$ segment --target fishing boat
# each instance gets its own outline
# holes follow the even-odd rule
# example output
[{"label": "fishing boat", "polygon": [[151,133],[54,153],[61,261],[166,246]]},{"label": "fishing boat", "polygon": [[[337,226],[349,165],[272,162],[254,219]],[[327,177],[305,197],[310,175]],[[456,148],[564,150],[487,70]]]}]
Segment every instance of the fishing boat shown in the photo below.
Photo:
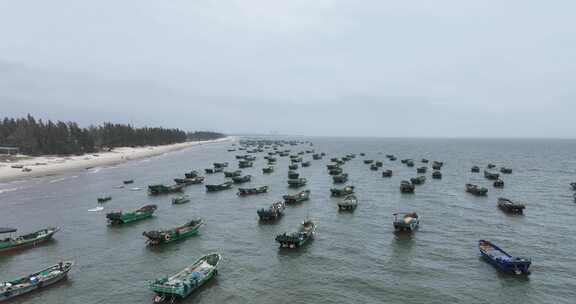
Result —
[{"label": "fishing boat", "polygon": [[370,159],[367,159],[362,162],[365,164],[372,164],[374,160]]},{"label": "fishing boat", "polygon": [[471,172],[474,173],[478,173],[480,172],[480,168],[478,166],[474,166],[471,168]]},{"label": "fishing boat", "polygon": [[484,177],[489,180],[498,180],[499,178],[499,174],[497,173],[493,173],[485,170],[484,173]]},{"label": "fishing boat", "polygon": [[290,249],[301,247],[313,239],[314,233],[315,233],[316,225],[312,220],[305,220],[300,226],[298,232],[280,234],[276,236],[275,240],[279,243],[281,248],[292,248]]},{"label": "fishing boat", "polygon": [[427,163],[430,161],[428,159],[422,158],[421,161],[423,163]]},{"label": "fishing boat", "polygon": [[379,168],[380,167],[375,164],[371,164],[370,166],[370,170],[375,171],[377,171]]},{"label": "fishing boat", "polygon": [[152,217],[154,212],[155,212],[158,206],[151,204],[150,205],[146,205],[134,211],[130,212],[113,212],[106,214],[106,218],[108,219],[111,224],[124,224],[141,220]]},{"label": "fishing boat", "polygon": [[168,186],[161,184],[158,184],[154,185],[149,185],[148,187],[148,191],[149,195],[157,195],[181,192],[185,186],[184,184],[177,184]]},{"label": "fishing boat", "polygon": [[408,213],[394,213],[394,218],[393,225],[395,230],[398,231],[404,231],[411,232],[417,229],[419,226],[420,221],[418,216],[416,212],[410,212]]},{"label": "fishing boat", "polygon": [[233,183],[238,184],[249,182],[251,181],[252,176],[250,175],[245,175],[243,176],[234,176],[232,179]]},{"label": "fishing boat", "polygon": [[415,187],[411,182],[403,180],[400,184],[400,189],[401,193],[414,193]]},{"label": "fishing boat", "polygon": [[172,204],[184,204],[190,202],[190,197],[187,195],[182,195],[184,196],[180,196],[172,198]]},{"label": "fishing boat", "polygon": [[426,180],[426,176],[422,175],[423,176],[414,177],[416,178],[411,178],[410,180],[413,185],[420,185],[424,184]]},{"label": "fishing boat", "polygon": [[67,274],[71,269],[74,263],[73,261],[63,261],[59,263],[41,270],[35,273],[27,275],[15,280],[3,282],[0,283],[0,302],[3,302],[39,289],[47,287],[67,278]]},{"label": "fishing boat", "polygon": [[514,214],[523,214],[525,207],[525,205],[520,203],[516,203],[506,198],[498,198],[498,208],[502,210],[504,212]]},{"label": "fishing boat", "polygon": [[205,185],[207,191],[210,192],[220,191],[224,190],[231,189],[233,183],[229,181],[221,184],[209,184]]},{"label": "fishing boat", "polygon": [[412,160],[410,160],[405,163],[407,167],[414,167],[415,164],[414,163]]},{"label": "fishing boat", "polygon": [[496,167],[497,166],[491,163],[490,162],[487,166],[488,169],[492,169]]},{"label": "fishing boat", "polygon": [[191,265],[185,268],[179,272],[171,276],[158,279],[150,283],[150,289],[157,294],[154,299],[154,303],[172,303],[176,300],[184,299],[218,274],[217,268],[222,258],[220,254],[215,253],[204,256]]},{"label": "fishing boat", "polygon": [[269,174],[274,172],[274,168],[273,166],[270,166],[262,168],[262,172],[265,174]]},{"label": "fishing boat", "polygon": [[435,161],[433,161],[432,164],[432,169],[435,170],[441,170],[444,164],[443,162]]},{"label": "fishing boat", "polygon": [[373,164],[375,164],[375,166],[380,167],[378,168],[383,167],[383,162],[381,161],[377,161]]},{"label": "fishing boat", "polygon": [[343,169],[339,167],[334,168],[329,170],[329,175],[339,175],[343,173]]},{"label": "fishing boat", "polygon": [[356,196],[352,195],[348,195],[341,201],[338,204],[339,211],[354,211],[356,208],[358,204],[358,200],[357,200]]},{"label": "fishing boat", "polygon": [[223,168],[228,167],[229,163],[228,162],[225,162],[221,163],[213,163],[213,167],[216,168]]},{"label": "fishing boat", "polygon": [[307,183],[307,179],[305,178],[297,178],[295,179],[288,179],[288,181],[287,182],[289,187],[294,188],[302,187],[306,185]]},{"label": "fishing boat", "polygon": [[184,174],[186,178],[194,178],[199,176],[199,172],[195,170],[193,170]]},{"label": "fishing boat", "polygon": [[111,196],[105,196],[103,197],[98,197],[97,200],[98,203],[104,203],[109,201],[113,199],[112,198]]},{"label": "fishing boat", "polygon": [[465,186],[466,192],[470,193],[477,196],[486,196],[488,191],[488,189],[483,187],[480,187],[476,185],[472,184],[466,184]]},{"label": "fishing boat", "polygon": [[298,168],[298,164],[291,164],[288,166],[289,170],[297,170]]},{"label": "fishing boat", "polygon": [[313,160],[321,160],[322,158],[323,157],[319,154],[313,154],[312,156]]},{"label": "fishing boat", "polygon": [[291,204],[300,203],[309,200],[310,194],[311,193],[310,190],[305,190],[293,195],[284,195],[283,198],[285,203],[287,204]]},{"label": "fishing boat", "polygon": [[340,189],[338,188],[334,188],[330,189],[331,193],[331,196],[336,197],[341,197],[355,193],[354,192],[354,186],[345,186],[345,187]]},{"label": "fishing boat", "polygon": [[170,229],[164,230],[155,230],[143,232],[143,236],[147,237],[147,244],[152,246],[169,243],[187,238],[195,235],[198,233],[199,229],[204,223],[202,219],[194,219],[181,226]]},{"label": "fishing boat", "polygon": [[512,256],[497,246],[490,242],[485,240],[480,240],[478,244],[481,256],[487,261],[494,266],[499,270],[505,273],[517,275],[526,275],[530,274],[529,268],[531,265],[531,260],[527,258]]},{"label": "fishing boat", "polygon": [[500,170],[501,173],[506,174],[512,174],[513,170],[510,168],[505,167],[501,167]]},{"label": "fishing boat", "polygon": [[295,171],[291,170],[289,170],[288,173],[288,179],[296,179],[300,177],[299,173]]},{"label": "fishing boat", "polygon": [[326,166],[328,171],[335,169],[340,168],[340,165],[338,164],[327,164]]},{"label": "fishing boat", "polygon": [[570,186],[572,187],[572,190],[576,191],[576,182],[572,182],[571,184],[570,182]]},{"label": "fishing boat", "polygon": [[0,252],[3,252],[21,249],[28,247],[32,247],[44,242],[48,241],[52,239],[54,234],[59,231],[59,227],[51,227],[43,229],[34,232],[18,236],[12,235],[18,230],[15,228],[0,228],[0,235],[4,235],[8,234],[8,236],[0,241]]},{"label": "fishing boat", "polygon": [[434,179],[442,179],[442,175],[441,171],[435,170],[434,172],[433,170],[432,177]]},{"label": "fishing boat", "polygon": [[229,178],[237,177],[242,175],[242,171],[241,170],[238,170],[234,171],[224,171],[224,177]]},{"label": "fishing boat", "polygon": [[311,163],[308,161],[304,162],[302,162],[301,165],[303,167],[310,167]]},{"label": "fishing boat", "polygon": [[504,188],[505,183],[504,182],[503,180],[499,179],[494,181],[493,186],[496,188]]},{"label": "fishing boat", "polygon": [[215,169],[213,168],[207,168],[205,169],[204,169],[206,174],[212,174],[216,173]]},{"label": "fishing boat", "polygon": [[417,169],[417,173],[421,174],[425,174],[427,171],[427,167],[420,167],[418,168]]},{"label": "fishing boat", "polygon": [[253,167],[253,162],[251,161],[243,160],[238,163],[238,167],[241,168],[248,168]]},{"label": "fishing boat", "polygon": [[203,176],[198,176],[189,178],[188,177],[184,178],[175,178],[174,181],[176,184],[183,185],[187,185],[200,184],[204,182],[205,177]]},{"label": "fishing boat", "polygon": [[273,221],[279,219],[283,214],[286,207],[286,206],[285,202],[281,201],[272,204],[268,209],[264,209],[264,208],[258,210],[257,213],[261,221]]},{"label": "fishing boat", "polygon": [[268,186],[260,186],[262,187],[248,188],[239,188],[238,191],[237,195],[241,196],[245,196],[258,194],[267,193],[269,188]]},{"label": "fishing boat", "polygon": [[344,183],[348,181],[348,174],[346,173],[341,174],[332,176],[333,178],[333,182],[336,183]]},{"label": "fishing boat", "polygon": [[382,177],[392,177],[393,173],[393,171],[391,170],[383,170],[382,175]]},{"label": "fishing boat", "polygon": [[134,180],[125,180],[124,179],[123,184],[130,184],[134,183]]}]

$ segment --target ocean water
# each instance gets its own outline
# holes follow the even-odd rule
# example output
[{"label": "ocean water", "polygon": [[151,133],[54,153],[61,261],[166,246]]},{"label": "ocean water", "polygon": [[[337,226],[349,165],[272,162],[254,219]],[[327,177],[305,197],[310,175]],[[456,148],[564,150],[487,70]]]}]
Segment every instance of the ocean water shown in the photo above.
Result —
[{"label": "ocean water", "polygon": [[[0,184],[0,226],[15,226],[23,233],[48,226],[62,227],[54,241],[35,248],[0,256],[0,280],[9,280],[27,274],[64,259],[74,259],[77,263],[66,282],[18,299],[13,303],[151,303],[154,294],[146,288],[149,280],[176,272],[206,253],[220,252],[223,257],[218,277],[183,302],[188,303],[484,303],[574,303],[576,296],[576,229],[574,224],[576,208],[569,183],[576,180],[576,141],[561,140],[381,139],[306,138],[314,143],[314,150],[328,154],[323,160],[313,161],[311,167],[298,169],[301,175],[308,178],[311,200],[300,205],[287,207],[283,218],[277,224],[260,224],[255,210],[268,206],[283,195],[298,191],[286,188],[288,158],[280,158],[273,174],[265,175],[260,172],[266,161],[260,153],[254,167],[243,171],[254,178],[250,185],[270,185],[270,193],[241,198],[232,190],[207,194],[203,185],[187,187],[186,191],[192,198],[191,203],[173,206],[170,202],[171,196],[148,197],[145,190],[113,189],[127,179],[135,179],[134,187],[144,188],[151,183],[167,183],[193,169],[203,170],[214,162],[229,161],[234,168],[236,152],[227,152],[230,144],[204,145],[144,160],[135,161],[109,168],[72,172],[64,175]],[[325,166],[331,157],[366,152],[366,159],[383,160],[385,169],[394,170],[393,178],[381,178],[381,170],[372,172],[359,155],[344,165],[360,203],[354,214],[339,213],[329,190],[333,185]],[[504,275],[479,258],[477,244],[478,239],[491,240],[512,254],[533,258],[532,274],[526,279]],[[146,248],[142,231],[179,225],[195,217],[202,217],[207,222],[198,236],[159,248]],[[275,234],[293,231],[307,216],[318,222],[315,240],[299,250],[290,251],[280,250],[274,240]],[[443,180],[433,180],[428,171],[426,184],[417,187],[415,195],[402,195],[398,188],[400,181],[415,176],[421,158],[444,161]],[[132,210],[149,203],[159,205],[155,218],[119,227],[107,226],[105,212],[113,210]],[[398,211],[417,211],[423,221],[420,230],[411,235],[396,235],[392,229],[392,214]],[[488,163],[514,168],[513,174],[504,176],[505,189],[495,189],[481,174],[469,172],[472,165],[483,167]],[[495,207],[498,196],[526,203],[525,216],[508,216]],[[476,197],[464,192],[464,183],[477,183],[490,189],[487,197]],[[87,212],[96,205],[96,197],[108,194],[114,196],[102,212]],[[399,162],[403,157],[417,160],[415,168],[408,168]],[[208,184],[224,181],[223,174],[207,175]],[[398,162],[387,161],[385,154],[397,154]],[[298,145],[293,152],[310,148]]]}]

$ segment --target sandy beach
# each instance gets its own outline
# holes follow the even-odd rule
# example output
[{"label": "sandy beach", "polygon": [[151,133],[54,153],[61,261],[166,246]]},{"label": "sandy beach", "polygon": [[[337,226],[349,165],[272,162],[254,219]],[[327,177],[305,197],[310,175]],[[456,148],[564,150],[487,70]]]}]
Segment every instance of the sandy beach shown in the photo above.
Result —
[{"label": "sandy beach", "polygon": [[102,152],[77,156],[49,156],[29,157],[20,155],[16,161],[8,162],[0,162],[0,182],[4,182],[19,179],[52,175],[56,175],[65,172],[95,167],[108,166],[134,160],[160,155],[170,152],[184,149],[199,145],[234,141],[235,137],[227,137],[216,140],[189,142],[170,145],[138,147],[124,147],[116,148],[110,152]]}]

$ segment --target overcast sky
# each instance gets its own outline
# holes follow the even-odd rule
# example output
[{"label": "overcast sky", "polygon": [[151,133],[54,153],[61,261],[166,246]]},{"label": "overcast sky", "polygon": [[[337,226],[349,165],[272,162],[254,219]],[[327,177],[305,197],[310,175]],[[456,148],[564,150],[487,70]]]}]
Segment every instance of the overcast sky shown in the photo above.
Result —
[{"label": "overcast sky", "polygon": [[500,1],[424,0],[420,1],[354,0],[176,0],[20,1],[0,0],[0,116],[33,114],[45,118],[77,121],[84,125],[106,121],[175,127],[191,130],[204,129],[238,133],[267,133],[274,131],[284,134],[350,136],[481,137],[576,137],[576,85],[576,1]]}]

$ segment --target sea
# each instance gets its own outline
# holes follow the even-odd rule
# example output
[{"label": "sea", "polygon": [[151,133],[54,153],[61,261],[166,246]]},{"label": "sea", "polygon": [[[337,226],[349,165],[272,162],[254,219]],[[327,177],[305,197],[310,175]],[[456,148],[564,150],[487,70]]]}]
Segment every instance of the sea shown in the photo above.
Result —
[{"label": "sea", "polygon": [[[216,162],[230,162],[230,170],[237,167],[235,156],[243,151],[230,152],[232,143],[206,144],[142,160],[137,160],[114,166],[75,171],[64,174],[0,184],[0,227],[16,227],[22,234],[50,226],[61,227],[53,241],[25,250],[0,255],[0,281],[22,277],[63,260],[75,260],[75,265],[66,281],[17,299],[13,303],[55,304],[60,303],[152,303],[154,295],[148,288],[150,281],[176,273],[206,254],[217,252],[223,255],[218,276],[180,303],[320,304],[337,303],[567,303],[576,303],[576,205],[570,183],[576,181],[576,140],[498,139],[400,139],[311,137],[291,138],[312,143],[286,147],[294,153],[311,149],[327,154],[322,160],[311,160],[311,166],[297,170],[307,180],[312,199],[299,205],[287,207],[283,218],[272,224],[259,223],[256,211],[300,190],[287,188],[288,157],[279,157],[273,174],[262,174],[266,153],[258,153],[253,167],[242,171],[252,175],[252,181],[241,187],[270,186],[269,193],[245,197],[238,197],[235,189],[207,194],[204,185],[192,185],[185,190],[192,202],[181,205],[171,205],[172,195],[148,196],[146,190],[148,184],[168,183],[192,170],[202,171]],[[490,240],[511,254],[532,259],[531,275],[524,277],[503,274],[480,258],[477,244],[480,239]],[[338,212],[337,204],[340,199],[331,197],[330,190],[334,185],[326,167],[332,157],[341,157],[347,154],[357,155],[342,167],[350,178],[347,184],[354,185],[359,204],[354,213]],[[147,247],[143,231],[179,226],[194,218],[203,218],[206,224],[195,237],[156,248]],[[318,224],[314,241],[297,250],[280,249],[274,238],[279,233],[297,231],[299,223],[310,218]],[[159,206],[153,218],[121,226],[109,226],[105,216],[106,212],[136,209],[148,203]],[[416,176],[416,167],[429,166],[435,160],[444,162],[442,179],[432,179],[430,169],[425,184],[417,186],[414,194],[400,194],[399,182]],[[421,220],[420,229],[411,234],[396,234],[392,224],[394,212],[417,212]],[[514,169],[512,174],[502,175],[506,187],[496,190],[481,172],[489,163]],[[509,216],[496,207],[499,196],[526,204],[525,215]],[[382,160],[383,168],[393,170],[392,178],[382,178],[382,170],[372,171],[363,159]],[[465,192],[465,183],[474,183],[489,189],[487,197],[478,197]],[[88,212],[97,205],[97,197],[112,195],[101,212]],[[221,173],[206,175],[206,183],[222,183],[226,178]],[[399,161],[408,158],[414,159],[415,167],[409,168]],[[398,161],[388,161],[386,154],[396,154]],[[481,173],[471,173],[471,166],[480,166]],[[124,179],[135,183],[120,189]],[[311,154],[304,154],[304,160],[311,159]],[[422,158],[430,160],[428,164],[420,162]]]}]

